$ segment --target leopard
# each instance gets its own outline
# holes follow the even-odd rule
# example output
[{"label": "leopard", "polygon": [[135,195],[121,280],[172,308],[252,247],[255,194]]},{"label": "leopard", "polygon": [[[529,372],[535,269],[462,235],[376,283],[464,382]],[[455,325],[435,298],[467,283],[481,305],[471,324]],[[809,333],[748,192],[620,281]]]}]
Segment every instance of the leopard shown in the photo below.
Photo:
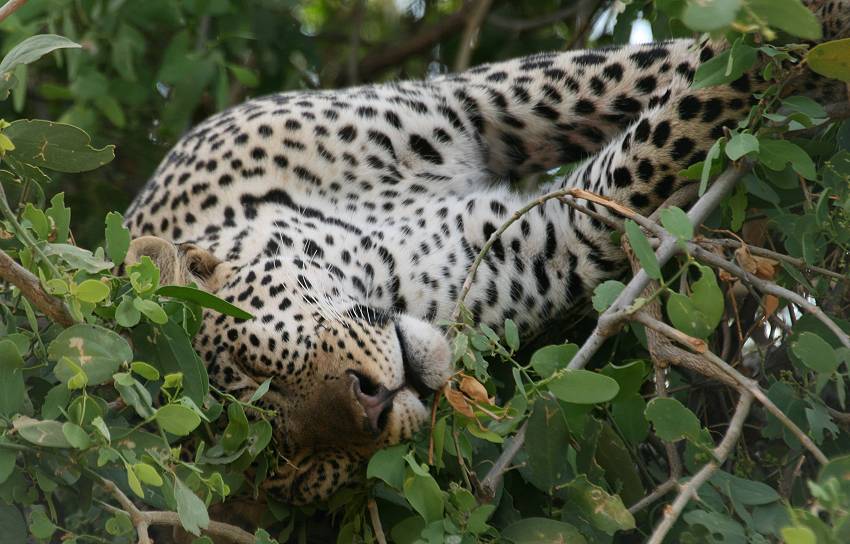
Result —
[{"label": "leopard", "polygon": [[[714,142],[748,116],[756,94],[767,86],[756,66],[729,83],[699,88],[692,86],[697,68],[728,49],[726,42],[706,37],[530,55],[419,81],[395,81],[334,90],[301,90],[259,97],[216,114],[188,131],[167,155],[127,210],[125,223],[134,237],[125,262],[134,264],[147,255],[161,270],[161,282],[196,285],[252,313],[248,321],[206,310],[194,343],[213,384],[237,398],[247,399],[268,379],[270,387],[260,403],[275,411],[273,443],[280,462],[263,484],[265,491],[293,505],[322,501],[356,478],[373,452],[410,438],[429,421],[428,400],[454,373],[445,321],[451,318],[472,262],[503,223],[528,201],[560,188],[581,188],[646,215],[691,181],[679,172],[704,159]],[[464,300],[475,321],[501,333],[506,320],[513,320],[524,338],[544,330],[552,320],[579,311],[596,285],[625,274],[627,261],[604,218],[615,216],[609,209],[578,199],[592,214],[579,213],[562,200],[550,199],[523,215],[492,240]],[[821,19],[825,39],[848,35],[850,0],[806,1]],[[519,191],[511,181],[571,164],[568,173],[531,191]],[[800,85],[801,93],[829,87],[812,73]]]}]

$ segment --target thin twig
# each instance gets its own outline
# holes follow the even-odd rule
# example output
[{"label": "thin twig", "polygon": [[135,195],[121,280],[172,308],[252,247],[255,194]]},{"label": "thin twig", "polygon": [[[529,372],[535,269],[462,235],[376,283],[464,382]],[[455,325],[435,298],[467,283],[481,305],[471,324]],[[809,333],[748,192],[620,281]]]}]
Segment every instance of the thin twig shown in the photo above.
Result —
[{"label": "thin twig", "polygon": [[516,455],[524,444],[528,421],[526,420],[518,430],[512,439],[511,443],[505,448],[480,483],[476,495],[480,502],[488,503],[494,500],[496,492],[505,472]]},{"label": "thin twig", "polygon": [[378,544],[388,544],[383,530],[377,505],[374,498],[368,498],[367,505],[370,516],[371,523],[373,527]]},{"label": "thin twig", "polygon": [[0,22],[6,19],[27,2],[27,0],[8,0],[0,9]]},{"label": "thin twig", "polygon": [[827,327],[838,339],[844,347],[850,348],[850,337],[828,316],[817,305],[812,303],[806,298],[773,282],[759,278],[735,264],[712,252],[708,251],[696,244],[690,243],[688,248],[694,258],[722,269],[752,285],[761,292],[773,295],[788,300],[801,308],[806,312],[811,314]]},{"label": "thin twig", "polygon": [[[178,527],[182,525],[177,513],[165,511],[143,511],[136,507],[126,494],[113,482],[102,477],[98,477],[100,485],[117,500],[123,510],[130,518],[137,532],[140,544],[153,544],[147,532],[150,525],[164,525]],[[220,537],[236,544],[253,544],[255,540],[254,536],[240,528],[229,524],[215,521],[210,521],[207,527],[203,529],[204,533],[216,537]]]},{"label": "thin twig", "polygon": [[742,432],[744,423],[749,413],[753,398],[748,392],[742,391],[737,406],[726,433],[720,444],[713,451],[714,459],[705,465],[687,482],[681,485],[678,495],[671,505],[664,510],[663,518],[651,535],[648,544],[661,544],[665,537],[689,502],[696,497],[698,491],[702,484],[706,482],[727,458],[737,442]]},{"label": "thin twig", "polygon": [[[821,267],[808,265],[803,259],[800,259],[761,247],[747,244],[747,250],[754,255],[766,257],[780,261],[786,262],[802,270],[816,272],[823,275],[844,281],[850,281],[850,276],[838,273]],[[711,245],[732,248],[739,248],[743,245],[739,240],[729,239],[701,238],[695,241],[702,245]]]}]

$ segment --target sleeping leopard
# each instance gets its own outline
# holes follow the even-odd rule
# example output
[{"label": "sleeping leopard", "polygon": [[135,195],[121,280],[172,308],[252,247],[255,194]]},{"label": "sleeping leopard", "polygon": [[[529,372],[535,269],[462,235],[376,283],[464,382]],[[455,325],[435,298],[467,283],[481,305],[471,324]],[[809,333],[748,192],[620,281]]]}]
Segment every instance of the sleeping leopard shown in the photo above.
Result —
[{"label": "sleeping leopard", "polygon": [[[247,399],[265,379],[273,379],[263,402],[276,411],[274,440],[282,461],[265,484],[267,491],[295,505],[323,499],[351,480],[374,450],[407,439],[428,420],[425,400],[451,376],[451,349],[438,322],[450,317],[472,261],[498,227],[531,198],[561,187],[581,187],[647,214],[688,182],[676,174],[704,157],[715,140],[749,114],[754,94],[765,86],[755,70],[726,85],[690,89],[696,68],[726,48],[722,42],[683,40],[589,50],[542,53],[424,81],[397,82],[329,91],[297,91],[253,99],[209,118],[181,138],[128,209],[126,222],[134,237],[127,263],[147,255],[159,265],[164,283],[193,283],[253,312],[254,318],[245,322],[207,310],[195,343],[214,385]],[[624,274],[624,257],[605,224],[552,199],[521,218],[497,238],[477,274],[465,302],[477,321],[499,331],[507,318],[529,337],[572,310],[601,281]],[[850,0],[810,1],[823,23],[825,38],[846,37]],[[529,195],[516,192],[508,181],[568,164],[577,164],[571,173]],[[822,83],[812,74],[800,88],[812,90]],[[608,212],[582,200],[584,206],[605,216]]]}]

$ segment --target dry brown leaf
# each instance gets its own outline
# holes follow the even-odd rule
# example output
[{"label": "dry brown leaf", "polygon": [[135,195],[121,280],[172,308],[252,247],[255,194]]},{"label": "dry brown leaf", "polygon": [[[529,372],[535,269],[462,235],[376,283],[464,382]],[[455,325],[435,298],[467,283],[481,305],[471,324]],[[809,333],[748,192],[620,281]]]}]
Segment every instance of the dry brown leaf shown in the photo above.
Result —
[{"label": "dry brown leaf", "polygon": [[476,402],[483,404],[491,404],[486,390],[484,386],[474,378],[466,375],[462,375],[460,386],[460,390],[464,393],[471,399]]},{"label": "dry brown leaf", "polygon": [[735,251],[735,258],[739,265],[748,273],[755,274],[758,268],[757,262],[755,257],[751,255],[751,254],[746,246],[742,246]]},{"label": "dry brown leaf", "polygon": [[463,415],[471,418],[474,417],[474,413],[466,398],[464,397],[463,393],[452,388],[450,384],[447,384],[444,388],[443,392],[447,400],[454,410]]},{"label": "dry brown leaf", "polygon": [[768,294],[764,296],[762,304],[764,309],[764,314],[766,318],[772,316],[777,309],[779,305],[779,300],[776,296]]},{"label": "dry brown leaf", "polygon": [[755,275],[760,278],[768,280],[772,280],[775,275],[775,267],[778,263],[778,261],[764,257],[752,256],[752,257],[756,263],[756,267]]}]

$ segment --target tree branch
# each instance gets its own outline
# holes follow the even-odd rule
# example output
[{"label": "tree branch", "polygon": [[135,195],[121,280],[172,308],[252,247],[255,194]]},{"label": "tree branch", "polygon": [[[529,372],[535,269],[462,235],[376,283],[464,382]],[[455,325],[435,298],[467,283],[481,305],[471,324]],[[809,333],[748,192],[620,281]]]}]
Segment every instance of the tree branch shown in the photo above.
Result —
[{"label": "tree branch", "polygon": [[661,544],[665,537],[689,502],[696,497],[699,489],[713,474],[728,457],[741,435],[744,423],[749,413],[753,398],[749,392],[742,391],[737,406],[726,433],[720,444],[713,450],[714,460],[705,465],[686,483],[681,485],[679,493],[671,505],[665,509],[663,518],[650,537],[647,544]]},{"label": "tree branch", "polygon": [[576,14],[581,4],[577,2],[572,5],[549,14],[534,18],[528,19],[514,19],[514,18],[493,13],[487,18],[487,22],[493,26],[517,32],[531,31],[557,23]]},{"label": "tree branch", "polygon": [[474,9],[466,22],[461,39],[460,46],[455,62],[454,68],[455,72],[461,72],[467,69],[469,66],[472,54],[477,45],[480,28],[484,20],[492,5],[493,0],[476,0]]},{"label": "tree branch", "polygon": [[528,424],[527,419],[518,430],[511,442],[502,452],[480,483],[476,494],[479,502],[489,503],[494,500],[496,492],[505,472],[515,456],[523,446]]},{"label": "tree branch", "polygon": [[27,2],[27,0],[8,0],[0,9],[0,22],[1,22],[13,14],[13,13]]},{"label": "tree branch", "polygon": [[[174,512],[164,511],[143,511],[137,508],[125,493],[113,482],[102,477],[98,476],[100,485],[116,499],[121,506],[121,510],[130,516],[139,538],[138,544],[153,544],[148,533],[149,525],[164,525],[176,527],[182,526],[178,514]],[[218,537],[237,544],[253,544],[255,540],[254,536],[240,528],[229,524],[215,521],[210,521],[208,526],[203,529],[204,533],[214,537]],[[105,505],[111,509],[115,509],[109,505]]]},{"label": "tree branch", "polygon": [[48,293],[42,288],[39,280],[36,276],[13,260],[8,254],[0,249],[0,277],[18,288],[23,296],[52,321],[64,327],[72,326],[75,322],[62,300]]}]

